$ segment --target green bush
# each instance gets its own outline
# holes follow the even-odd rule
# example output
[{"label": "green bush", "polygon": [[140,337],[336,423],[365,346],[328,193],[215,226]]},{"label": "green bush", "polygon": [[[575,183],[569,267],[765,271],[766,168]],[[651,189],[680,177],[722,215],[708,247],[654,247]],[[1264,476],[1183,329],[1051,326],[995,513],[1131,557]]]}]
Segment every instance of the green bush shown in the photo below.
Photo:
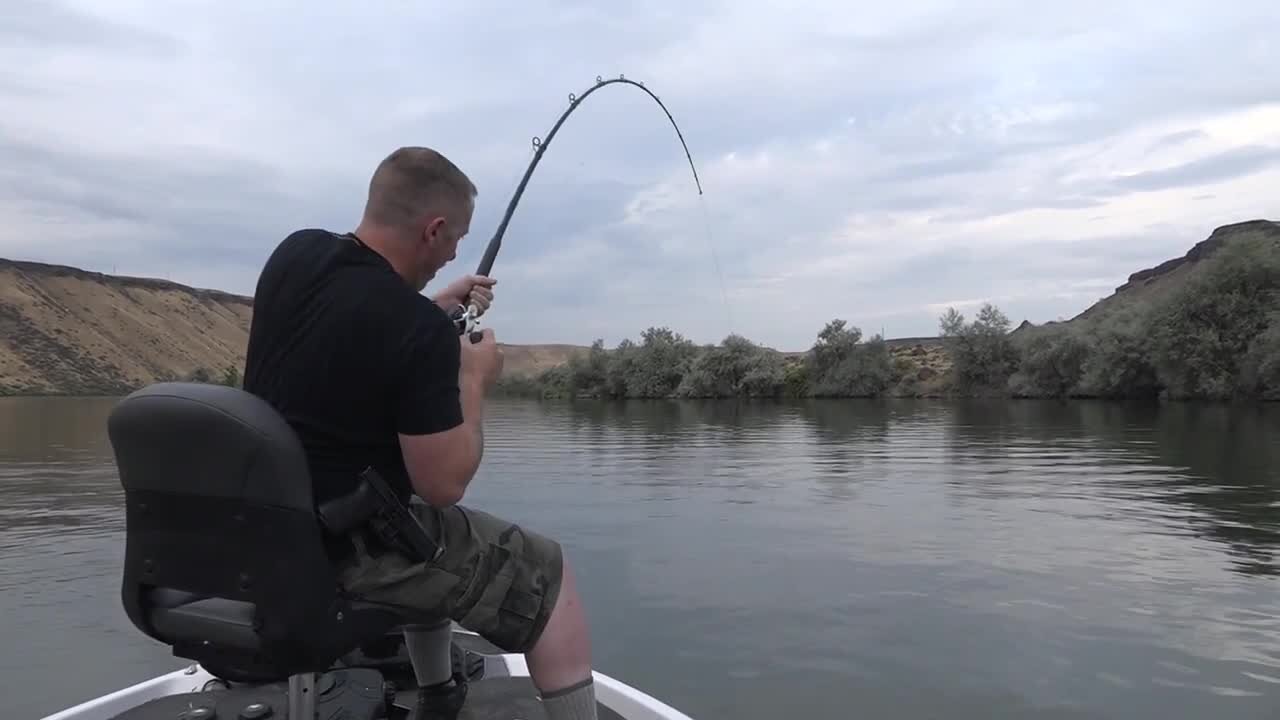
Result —
[{"label": "green bush", "polygon": [[213,374],[208,368],[202,367],[197,367],[187,374],[185,379],[189,382],[202,383],[211,383],[213,379]]},{"label": "green bush", "polygon": [[673,396],[696,356],[697,348],[693,343],[667,328],[648,328],[642,335],[642,342],[631,350],[630,360],[623,375],[626,396],[638,398],[664,398]]},{"label": "green bush", "polygon": [[1017,371],[1010,377],[1009,388],[1012,394],[1018,397],[1045,398],[1065,398],[1079,393],[1079,384],[1084,373],[1084,366],[1090,354],[1090,346],[1075,331],[1064,328],[1053,328],[1034,333],[1019,350],[1020,359]]},{"label": "green bush", "polygon": [[1170,398],[1227,399],[1236,394],[1242,371],[1241,363],[1256,339],[1266,331],[1277,304],[1276,295],[1280,285],[1280,258],[1273,243],[1251,238],[1227,245],[1196,268],[1184,286],[1165,303],[1154,310],[1149,320],[1153,359],[1160,380]]},{"label": "green bush", "polygon": [[784,392],[787,397],[794,398],[806,397],[810,395],[809,374],[808,364],[802,360],[788,363],[784,369]]},{"label": "green bush", "polygon": [[1241,376],[1238,388],[1239,395],[1257,397],[1267,400],[1280,400],[1280,317],[1273,317],[1267,329],[1256,338],[1241,362]]},{"label": "green bush", "polygon": [[831,320],[819,334],[817,341],[807,357],[810,394],[815,397],[873,397],[881,395],[894,382],[894,369],[887,345],[878,335],[863,343],[861,329],[847,326],[845,320]]},{"label": "green bush", "polygon": [[1119,320],[1106,321],[1095,330],[1089,343],[1090,351],[1082,366],[1080,385],[1080,395],[1108,399],[1152,399],[1162,391],[1155,367],[1152,362],[1146,336],[1136,323]]},{"label": "green bush", "polygon": [[[604,397],[609,395],[609,359],[601,339],[596,339],[585,356],[579,355],[572,356],[565,371],[564,381],[566,386],[565,392],[584,397]],[[547,377],[559,381],[561,376],[555,375]]]},{"label": "green bush", "polygon": [[1163,299],[1130,303],[1128,311],[1057,327],[1030,328],[1011,334],[1009,319],[995,306],[985,303],[971,322],[952,307],[938,321],[951,367],[949,375],[937,379],[938,366],[923,367],[914,359],[925,351],[895,357],[879,335],[864,341],[861,330],[838,318],[825,324],[808,353],[791,359],[734,333],[716,345],[699,346],[664,326],[645,329],[638,343],[627,338],[610,351],[597,339],[589,351],[532,379],[507,379],[502,384],[505,392],[546,397],[658,398],[675,397],[872,397],[886,394],[917,395],[924,388],[936,393],[942,380],[945,391],[962,396],[1009,395],[1020,397],[1177,398],[1280,397],[1280,250],[1274,241],[1240,237],[1190,268],[1186,284]]},{"label": "green bush", "polygon": [[940,320],[940,328],[952,362],[952,383],[954,388],[963,394],[985,394],[1005,391],[1011,375],[1017,367],[1019,359],[1009,333],[1010,322],[1007,317],[990,303],[982,304],[977,319],[967,324],[963,315],[950,307]]},{"label": "green bush", "polygon": [[773,350],[761,347],[736,334],[728,336],[720,345],[703,347],[692,361],[676,392],[679,397],[713,398],[718,397],[779,397],[784,391],[786,380],[781,354]]},{"label": "green bush", "polygon": [[224,370],[223,376],[221,382],[224,385],[237,388],[241,386],[241,373],[237,366],[227,366]]}]

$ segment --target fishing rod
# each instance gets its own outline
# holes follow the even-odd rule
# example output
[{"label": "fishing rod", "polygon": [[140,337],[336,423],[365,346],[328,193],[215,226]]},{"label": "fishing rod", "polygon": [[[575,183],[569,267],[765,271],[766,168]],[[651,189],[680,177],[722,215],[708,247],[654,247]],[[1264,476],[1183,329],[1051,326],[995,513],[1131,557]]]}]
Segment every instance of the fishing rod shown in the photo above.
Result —
[{"label": "fishing rod", "polygon": [[[536,136],[531,140],[535,153],[507,207],[504,215],[495,233],[489,242],[475,274],[488,277],[510,220],[534,170],[554,137],[568,117],[589,95],[603,87],[613,84],[624,84],[639,88],[655,101],[664,112],[675,130],[688,160],[699,195],[703,193],[698,175],[682,133],[671,113],[658,97],[641,82],[626,79],[623,74],[615,78],[605,79],[601,76],[596,76],[596,83],[580,95],[569,93],[570,105],[561,115],[544,140]],[[469,333],[472,342],[479,342],[480,333],[473,330],[477,323],[478,309],[473,303],[465,307],[459,306],[450,313],[459,334]]]}]

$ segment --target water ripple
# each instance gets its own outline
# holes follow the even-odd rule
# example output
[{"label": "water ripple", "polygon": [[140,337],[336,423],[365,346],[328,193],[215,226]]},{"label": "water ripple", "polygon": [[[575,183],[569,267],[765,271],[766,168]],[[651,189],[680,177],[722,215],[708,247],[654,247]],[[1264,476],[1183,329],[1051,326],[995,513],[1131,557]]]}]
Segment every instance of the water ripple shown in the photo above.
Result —
[{"label": "water ripple", "polygon": [[[799,706],[810,716],[914,717],[1142,718],[1269,717],[1280,702],[1280,429],[1276,414],[1167,407],[1157,411],[1091,404],[871,402],[749,403],[504,403],[494,404],[487,417],[485,462],[465,501],[563,540],[588,600],[599,665],[702,717],[768,718]],[[0,665],[0,677],[25,691],[24,717],[62,704],[67,690],[47,672],[91,668],[107,687],[173,666],[166,652],[139,638],[118,609],[123,523],[118,484],[97,424],[107,405],[44,407],[40,433],[28,433],[1,405],[0,466],[0,614],[20,619]]]}]

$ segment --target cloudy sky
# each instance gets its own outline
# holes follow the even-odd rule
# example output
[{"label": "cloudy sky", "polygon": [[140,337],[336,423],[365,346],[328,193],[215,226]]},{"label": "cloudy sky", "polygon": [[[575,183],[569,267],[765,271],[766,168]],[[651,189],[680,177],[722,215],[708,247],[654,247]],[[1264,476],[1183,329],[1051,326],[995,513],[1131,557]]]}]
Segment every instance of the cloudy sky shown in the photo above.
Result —
[{"label": "cloudy sky", "polygon": [[1272,0],[1034,3],[992,0],[899,3],[714,1],[613,4],[584,2],[460,3],[396,0],[373,3],[255,3],[19,0],[0,26],[0,254],[251,293],[261,263],[281,237],[300,226],[350,230],[358,220],[369,172],[390,149],[409,144],[437,147],[467,170],[480,187],[478,214],[446,279],[474,268],[533,152],[531,144],[598,75],[640,79],[666,102],[689,143],[706,194],[699,196],[679,142],[660,108],[635,87],[611,85],[585,100],[550,146],[517,210],[494,269],[499,297],[486,322],[509,342],[615,342],[661,324],[706,343],[733,331],[782,349],[803,349],[833,317],[891,337],[936,333],[938,316],[950,305],[968,312],[992,300],[1016,322],[1069,318],[1123,282],[1129,273],[1181,254],[1221,224],[1262,217],[1280,220],[1280,6]]}]

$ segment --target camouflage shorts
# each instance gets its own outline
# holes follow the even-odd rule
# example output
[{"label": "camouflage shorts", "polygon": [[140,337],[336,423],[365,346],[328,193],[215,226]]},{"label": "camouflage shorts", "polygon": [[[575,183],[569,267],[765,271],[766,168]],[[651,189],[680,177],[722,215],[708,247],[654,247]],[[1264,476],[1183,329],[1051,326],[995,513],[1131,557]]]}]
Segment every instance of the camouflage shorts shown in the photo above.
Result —
[{"label": "camouflage shorts", "polygon": [[444,554],[435,562],[416,562],[397,552],[371,553],[364,538],[355,535],[356,553],[341,569],[341,583],[353,594],[372,601],[452,619],[507,652],[525,653],[537,642],[557,601],[562,574],[562,550],[556,542],[484,512],[460,506],[438,509],[415,501],[410,507],[437,542],[444,544]]}]

